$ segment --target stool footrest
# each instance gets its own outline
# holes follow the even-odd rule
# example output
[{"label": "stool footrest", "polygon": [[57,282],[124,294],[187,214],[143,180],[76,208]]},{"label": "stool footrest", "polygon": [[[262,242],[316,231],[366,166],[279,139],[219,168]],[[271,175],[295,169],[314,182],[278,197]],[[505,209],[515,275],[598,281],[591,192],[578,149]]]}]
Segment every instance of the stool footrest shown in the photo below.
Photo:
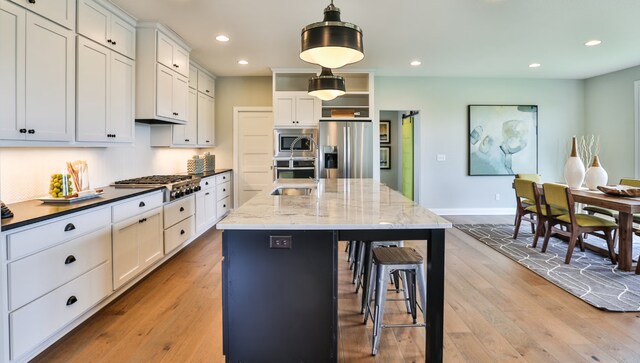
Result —
[{"label": "stool footrest", "polygon": [[425,327],[428,325],[424,323],[418,323],[416,324],[383,324],[382,323],[381,328],[394,328],[413,327]]}]

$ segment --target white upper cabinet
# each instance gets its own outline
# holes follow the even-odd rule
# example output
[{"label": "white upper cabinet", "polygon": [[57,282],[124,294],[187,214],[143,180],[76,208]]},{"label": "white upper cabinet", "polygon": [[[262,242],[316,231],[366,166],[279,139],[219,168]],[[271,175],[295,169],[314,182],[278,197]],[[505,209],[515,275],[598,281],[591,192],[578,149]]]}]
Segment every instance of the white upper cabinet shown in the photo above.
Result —
[{"label": "white upper cabinet", "polygon": [[[197,127],[198,101],[197,92],[193,89],[189,89],[189,107],[188,120],[185,125],[172,125],[172,139],[174,145],[188,145],[195,146],[197,142]],[[156,127],[152,132],[156,131]]]},{"label": "white upper cabinet", "polygon": [[197,87],[198,91],[207,95],[211,97],[215,97],[215,79],[207,74],[199,70],[197,77]]},{"label": "white upper cabinet", "polygon": [[189,78],[189,51],[178,44],[169,37],[161,32],[159,32],[157,39],[157,61],[162,64],[174,70],[184,76]]},{"label": "white upper cabinet", "polygon": [[74,30],[76,21],[76,0],[10,0],[13,2],[20,5],[29,10],[55,22],[69,29]]},{"label": "white upper cabinet", "polygon": [[134,98],[135,62],[128,58],[112,52],[110,62],[110,90],[111,94],[110,99],[110,115],[108,127],[108,134],[111,134],[111,142],[132,142],[134,139],[135,124],[134,119]]},{"label": "white upper cabinet", "polygon": [[135,59],[135,43],[136,39],[135,20],[122,12],[106,1],[94,0],[78,0],[78,33],[132,59]]},{"label": "white upper cabinet", "polygon": [[198,97],[198,138],[198,145],[203,146],[214,146],[215,118],[215,100],[199,92]]},{"label": "white upper cabinet", "polygon": [[75,121],[75,33],[6,1],[2,0],[0,6],[2,19],[0,37],[2,44],[0,50],[4,64],[0,69],[0,78],[2,82],[2,102],[8,104],[6,116],[4,107],[0,121],[0,138],[12,140],[57,141],[72,141]]},{"label": "white upper cabinet", "polygon": [[195,89],[199,88],[198,87],[198,70],[194,65],[190,64],[189,69],[189,87]]},{"label": "white upper cabinet", "polygon": [[321,106],[321,102],[318,98],[308,95],[307,92],[292,91],[286,92],[274,92],[274,126],[279,127],[317,127],[320,116]]},{"label": "white upper cabinet", "polygon": [[188,117],[189,61],[189,54],[190,48],[182,41],[180,37],[168,28],[158,23],[139,23],[137,28],[136,53],[136,95],[135,120],[155,124],[186,124]]}]

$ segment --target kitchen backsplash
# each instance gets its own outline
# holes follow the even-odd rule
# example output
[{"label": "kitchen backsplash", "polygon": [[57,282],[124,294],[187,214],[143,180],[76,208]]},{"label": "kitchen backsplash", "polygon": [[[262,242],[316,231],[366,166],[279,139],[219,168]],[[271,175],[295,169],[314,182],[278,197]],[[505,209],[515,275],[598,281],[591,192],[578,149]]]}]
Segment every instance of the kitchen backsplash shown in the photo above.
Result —
[{"label": "kitchen backsplash", "polygon": [[108,185],[117,180],[155,174],[173,174],[186,172],[187,159],[196,154],[201,154],[208,151],[215,155],[214,149],[184,149],[152,148],[149,144],[150,126],[143,124],[136,124],[135,144],[131,145],[113,146],[106,148],[0,148],[0,197],[6,204],[35,198],[46,195],[49,187],[50,174],[60,172],[66,168],[66,161],[86,160],[88,164],[90,184],[92,188]]}]

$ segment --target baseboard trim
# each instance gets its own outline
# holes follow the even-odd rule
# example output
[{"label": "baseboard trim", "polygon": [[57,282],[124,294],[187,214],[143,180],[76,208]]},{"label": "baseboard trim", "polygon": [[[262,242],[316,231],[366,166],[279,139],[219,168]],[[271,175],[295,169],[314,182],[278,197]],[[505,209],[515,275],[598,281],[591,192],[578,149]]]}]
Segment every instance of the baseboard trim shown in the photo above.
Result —
[{"label": "baseboard trim", "polygon": [[431,211],[439,215],[513,215],[515,212],[515,208],[438,208],[432,209],[430,208]]}]

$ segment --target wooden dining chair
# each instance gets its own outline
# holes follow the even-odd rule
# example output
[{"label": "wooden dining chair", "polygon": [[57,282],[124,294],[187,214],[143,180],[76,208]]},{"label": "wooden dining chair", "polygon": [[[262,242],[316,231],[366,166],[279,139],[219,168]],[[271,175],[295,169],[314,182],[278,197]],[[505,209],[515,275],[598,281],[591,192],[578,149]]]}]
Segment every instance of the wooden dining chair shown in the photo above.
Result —
[{"label": "wooden dining chair", "polygon": [[[533,199],[526,197],[522,198],[518,196],[516,191],[516,211],[514,223],[516,226],[514,237],[515,238],[517,237],[517,233],[523,214],[523,208],[519,208],[524,206],[524,208],[535,205],[535,201]],[[515,188],[515,180],[519,180],[518,179],[531,181],[536,183],[540,183],[541,179],[540,175],[536,174],[516,174],[514,181],[514,190]],[[532,233],[536,232],[535,231],[533,222],[531,225]]]},{"label": "wooden dining chair", "polygon": [[[614,252],[613,239],[612,234],[618,227],[616,223],[606,219],[591,215],[579,213],[575,213],[575,204],[570,189],[563,185],[551,183],[544,183],[543,188],[545,199],[545,207],[547,210],[548,219],[544,242],[543,241],[542,252],[546,251],[551,234],[555,233],[564,236],[569,237],[567,253],[565,259],[565,263],[569,265],[576,242],[579,242],[581,250],[584,251],[583,234],[586,233],[597,236],[606,240],[610,259],[612,263],[616,263],[616,257]],[[552,215],[552,208],[561,209],[566,209],[568,213],[557,215]],[[563,226],[568,230],[555,227],[558,225]]]},{"label": "wooden dining chair", "polygon": [[516,198],[516,215],[513,239],[516,239],[518,235],[520,226],[523,220],[527,222],[531,223],[532,233],[535,233],[537,221],[537,210],[535,204],[535,196],[533,190],[537,184],[533,181],[515,178],[514,182],[514,186]]}]

